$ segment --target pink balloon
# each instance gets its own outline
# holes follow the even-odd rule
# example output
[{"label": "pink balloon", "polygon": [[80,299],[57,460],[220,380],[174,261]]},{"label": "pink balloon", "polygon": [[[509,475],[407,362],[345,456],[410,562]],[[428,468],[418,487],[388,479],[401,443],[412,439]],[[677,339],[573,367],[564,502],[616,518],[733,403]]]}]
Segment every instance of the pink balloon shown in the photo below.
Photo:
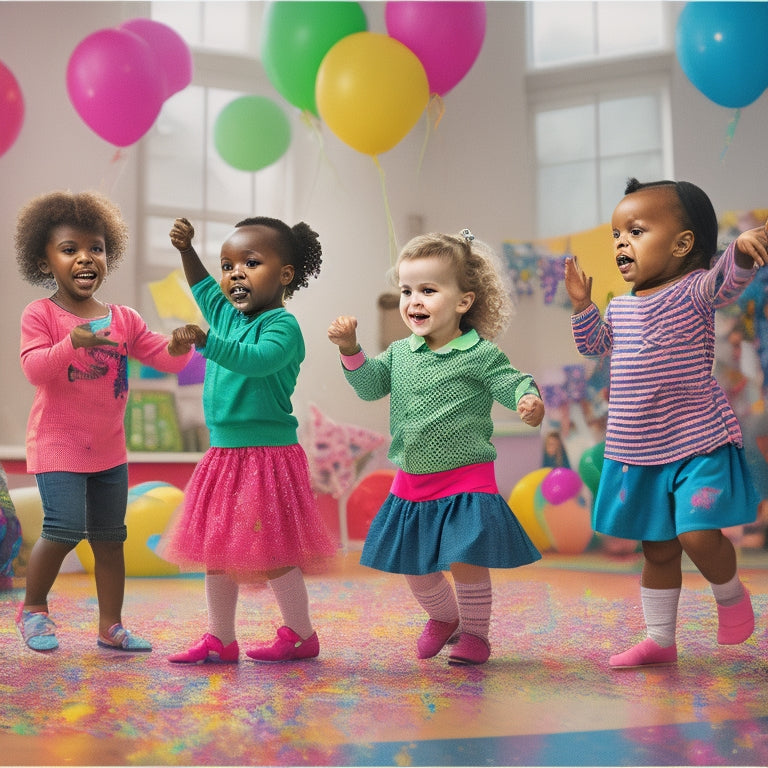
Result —
[{"label": "pink balloon", "polygon": [[191,83],[193,68],[192,57],[189,47],[181,36],[172,28],[162,23],[144,18],[134,18],[120,25],[120,29],[127,30],[141,37],[150,47],[155,55],[165,80],[165,99],[187,87]]},{"label": "pink balloon", "polygon": [[452,89],[469,71],[481,50],[485,34],[486,22],[486,8],[484,2],[401,0],[391,0],[385,6],[385,20],[388,34],[410,48],[421,62],[426,72],[431,93],[443,95]]},{"label": "pink balloon", "polygon": [[551,504],[558,505],[575,497],[579,492],[582,485],[582,481],[578,473],[569,468],[560,467],[552,469],[543,480],[541,486],[542,495]]},{"label": "pink balloon", "polygon": [[0,157],[4,154],[14,143],[21,129],[24,118],[24,100],[18,83],[12,72],[0,61]]},{"label": "pink balloon", "polygon": [[81,41],[71,55],[66,72],[67,89],[70,100],[83,121],[100,137],[117,146],[127,146],[136,142],[149,130],[157,117],[164,101],[164,79],[158,75],[159,66],[153,51],[145,40],[130,31],[109,28],[93,33]]}]

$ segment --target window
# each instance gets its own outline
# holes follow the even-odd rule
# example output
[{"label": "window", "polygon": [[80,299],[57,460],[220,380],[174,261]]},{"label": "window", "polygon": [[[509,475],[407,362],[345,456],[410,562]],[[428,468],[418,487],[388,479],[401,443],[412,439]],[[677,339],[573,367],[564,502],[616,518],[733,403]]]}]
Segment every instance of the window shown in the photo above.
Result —
[{"label": "window", "polygon": [[[168,99],[154,125],[141,143],[141,219],[143,224],[140,274],[148,282],[160,279],[180,266],[178,256],[170,245],[168,234],[174,217],[184,215],[192,221],[196,229],[195,246],[209,270],[215,275],[218,271],[220,245],[237,221],[251,215],[262,214],[285,218],[290,162],[287,156],[255,174],[237,170],[222,160],[213,144],[213,130],[217,116],[226,104],[239,96],[256,93],[275,96],[259,61],[256,41],[263,4],[243,2],[159,2],[150,4],[152,19],[169,25],[183,37],[192,50],[194,66],[193,84]],[[142,311],[153,312],[150,293],[142,290]]]},{"label": "window", "polygon": [[668,94],[673,58],[668,41],[668,21],[662,3],[530,2],[529,8],[529,71],[527,83],[533,141],[535,145],[537,236],[551,237],[589,229],[608,221],[630,175],[645,181],[672,175],[671,145]]},{"label": "window", "polygon": [[539,68],[548,66],[663,50],[668,46],[662,1],[655,0],[636,2],[529,2],[529,35],[528,62],[530,68]]}]

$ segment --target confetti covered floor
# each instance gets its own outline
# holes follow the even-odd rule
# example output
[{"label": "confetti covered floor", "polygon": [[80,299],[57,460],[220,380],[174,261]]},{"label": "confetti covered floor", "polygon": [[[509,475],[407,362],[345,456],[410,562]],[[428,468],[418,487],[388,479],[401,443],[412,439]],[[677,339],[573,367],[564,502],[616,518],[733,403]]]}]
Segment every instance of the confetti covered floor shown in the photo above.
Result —
[{"label": "confetti covered floor", "polygon": [[[753,637],[740,647],[719,647],[716,643],[716,612],[710,590],[698,574],[686,571],[678,621],[679,664],[675,667],[618,671],[607,669],[607,657],[642,637],[637,561],[590,563],[591,571],[579,570],[578,560],[554,556],[527,568],[494,573],[493,656],[483,667],[451,667],[444,655],[418,662],[413,649],[424,620],[401,579],[359,567],[354,553],[340,559],[335,573],[308,579],[314,622],[322,643],[318,661],[260,666],[244,657],[239,665],[178,666],[168,663],[165,656],[186,647],[205,630],[203,583],[199,576],[128,580],[124,617],[127,625],[153,640],[154,652],[134,655],[98,649],[95,642],[95,593],[90,575],[61,574],[51,596],[52,615],[58,622],[59,651],[40,655],[23,648],[11,620],[22,590],[0,594],[0,765],[268,765],[272,766],[457,765],[768,765],[768,569],[745,567],[741,572],[753,595],[759,625]],[[271,638],[280,619],[269,588],[243,588],[238,616],[241,648]]]}]

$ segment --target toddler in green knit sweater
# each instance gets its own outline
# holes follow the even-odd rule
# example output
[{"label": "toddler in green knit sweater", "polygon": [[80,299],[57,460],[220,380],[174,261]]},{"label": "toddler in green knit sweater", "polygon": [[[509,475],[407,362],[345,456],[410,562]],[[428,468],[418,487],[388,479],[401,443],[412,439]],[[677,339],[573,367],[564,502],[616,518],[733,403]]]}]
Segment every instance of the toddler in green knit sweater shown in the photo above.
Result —
[{"label": "toddler in green knit sweater", "polygon": [[[494,400],[517,412],[525,423],[536,428],[544,417],[544,405],[532,376],[517,370],[491,340],[506,328],[511,317],[511,303],[490,248],[476,240],[468,229],[456,235],[430,234],[413,238],[399,255],[394,271],[400,291],[400,314],[412,334],[371,359],[358,347],[355,317],[341,316],[330,325],[328,336],[339,347],[344,374],[361,399],[374,400],[390,395],[391,461],[399,467],[388,497],[369,528],[360,563],[383,571],[404,574],[415,597],[429,618],[417,644],[418,658],[434,658],[452,638],[456,640],[449,657],[450,664],[483,664],[490,656],[489,630],[492,604],[490,569],[515,567],[539,560],[540,555],[498,491],[495,479],[491,410]],[[451,570],[455,588],[442,572]]]}]

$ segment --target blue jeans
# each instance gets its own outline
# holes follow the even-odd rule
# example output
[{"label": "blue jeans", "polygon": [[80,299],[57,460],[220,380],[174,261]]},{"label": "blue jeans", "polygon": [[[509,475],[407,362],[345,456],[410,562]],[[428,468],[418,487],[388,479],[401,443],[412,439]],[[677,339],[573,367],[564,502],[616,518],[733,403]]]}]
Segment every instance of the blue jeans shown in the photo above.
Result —
[{"label": "blue jeans", "polygon": [[124,542],[127,536],[125,521],[128,491],[128,477],[127,464],[122,464],[113,468],[96,473],[50,472],[37,474],[36,478],[43,506],[43,521],[41,537],[51,541],[75,545],[82,540],[97,541]]}]

